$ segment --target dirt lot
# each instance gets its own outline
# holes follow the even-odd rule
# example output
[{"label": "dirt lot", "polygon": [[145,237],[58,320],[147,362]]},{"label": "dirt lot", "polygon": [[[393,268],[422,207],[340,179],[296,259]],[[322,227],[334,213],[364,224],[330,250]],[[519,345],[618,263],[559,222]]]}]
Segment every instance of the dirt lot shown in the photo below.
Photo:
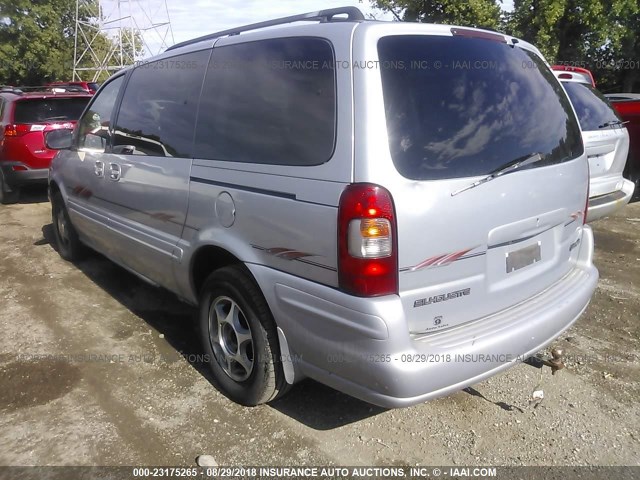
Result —
[{"label": "dirt lot", "polygon": [[[51,244],[50,206],[43,191],[33,191],[19,204],[0,208],[0,465],[194,465],[195,456],[209,453],[222,465],[640,465],[640,203],[628,205],[617,216],[595,223],[597,263],[602,278],[589,309],[579,322],[557,342],[569,354],[568,368],[552,377],[546,367],[541,382],[546,397],[535,409],[528,401],[540,378],[540,370],[524,364],[449,397],[401,410],[384,410],[358,401],[309,380],[296,386],[287,397],[271,405],[249,409],[232,403],[214,389],[204,366],[196,361],[199,350],[191,309],[166,292],[152,288],[96,254],[75,266],[60,259]],[[62,354],[63,359],[40,358],[45,354]]]}]

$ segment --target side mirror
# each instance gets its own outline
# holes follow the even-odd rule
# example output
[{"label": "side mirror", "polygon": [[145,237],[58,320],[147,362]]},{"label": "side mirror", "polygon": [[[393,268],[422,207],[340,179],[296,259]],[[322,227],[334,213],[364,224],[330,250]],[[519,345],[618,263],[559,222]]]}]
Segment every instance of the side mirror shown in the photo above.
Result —
[{"label": "side mirror", "polygon": [[57,130],[53,130],[47,133],[45,137],[45,144],[47,148],[54,150],[59,150],[68,149],[72,146],[73,130],[67,129],[61,129]]}]

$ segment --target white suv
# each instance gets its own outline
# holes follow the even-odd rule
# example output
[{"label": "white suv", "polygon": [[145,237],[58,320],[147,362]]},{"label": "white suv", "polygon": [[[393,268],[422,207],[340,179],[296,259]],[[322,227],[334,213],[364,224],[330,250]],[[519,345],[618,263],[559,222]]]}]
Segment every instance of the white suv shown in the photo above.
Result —
[{"label": "white suv", "polygon": [[623,121],[609,102],[595,87],[590,73],[581,69],[568,70],[563,66],[561,71],[554,68],[554,73],[561,81],[575,109],[581,126],[583,139],[589,162],[590,172],[590,189],[587,221],[593,221],[613,213],[627,204],[633,195],[635,187],[633,182],[624,178],[623,173],[627,160],[629,149],[629,135]]}]

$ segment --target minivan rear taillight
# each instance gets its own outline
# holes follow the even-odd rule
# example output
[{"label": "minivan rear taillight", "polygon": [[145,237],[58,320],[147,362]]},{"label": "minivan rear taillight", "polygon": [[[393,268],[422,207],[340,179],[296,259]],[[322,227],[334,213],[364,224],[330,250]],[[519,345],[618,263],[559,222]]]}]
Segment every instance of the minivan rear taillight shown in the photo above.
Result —
[{"label": "minivan rear taillight", "polygon": [[348,185],[340,197],[338,217],[338,227],[339,285],[342,290],[351,294],[361,296],[378,296],[398,293],[397,227],[394,207],[392,197],[386,189],[378,185],[361,183]]}]

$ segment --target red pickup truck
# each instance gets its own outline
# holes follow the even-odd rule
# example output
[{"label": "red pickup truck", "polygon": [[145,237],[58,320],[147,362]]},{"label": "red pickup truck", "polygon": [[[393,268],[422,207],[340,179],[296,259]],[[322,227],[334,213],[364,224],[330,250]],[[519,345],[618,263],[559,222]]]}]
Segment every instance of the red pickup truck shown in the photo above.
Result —
[{"label": "red pickup truck", "polygon": [[625,122],[629,122],[626,125],[630,139],[629,155],[626,167],[624,172],[624,176],[636,184],[635,196],[640,196],[640,94],[635,93],[616,93],[606,95],[608,99]]}]

